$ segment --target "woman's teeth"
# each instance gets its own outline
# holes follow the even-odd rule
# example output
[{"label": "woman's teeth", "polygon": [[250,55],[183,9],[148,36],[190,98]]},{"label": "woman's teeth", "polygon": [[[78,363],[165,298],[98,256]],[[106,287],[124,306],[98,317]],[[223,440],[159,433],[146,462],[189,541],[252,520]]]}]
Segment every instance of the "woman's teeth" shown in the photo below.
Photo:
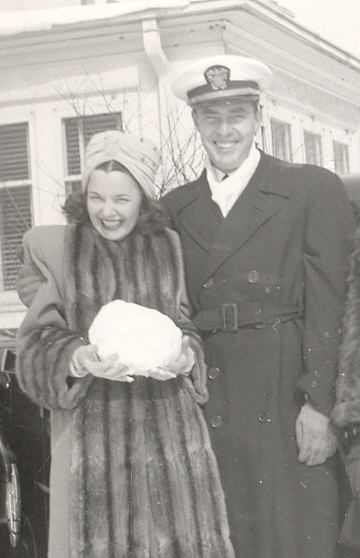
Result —
[{"label": "woman's teeth", "polygon": [[107,220],[103,220],[101,221],[104,228],[110,230],[116,230],[121,225],[122,221],[120,220],[110,220],[112,221]]}]

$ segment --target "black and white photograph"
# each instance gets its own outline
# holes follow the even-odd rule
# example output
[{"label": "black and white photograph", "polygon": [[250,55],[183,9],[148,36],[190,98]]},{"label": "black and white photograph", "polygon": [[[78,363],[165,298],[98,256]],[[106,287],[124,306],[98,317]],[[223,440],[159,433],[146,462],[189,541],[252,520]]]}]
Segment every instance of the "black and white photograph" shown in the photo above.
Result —
[{"label": "black and white photograph", "polygon": [[360,558],[360,1],[353,0],[0,0],[0,558]]}]

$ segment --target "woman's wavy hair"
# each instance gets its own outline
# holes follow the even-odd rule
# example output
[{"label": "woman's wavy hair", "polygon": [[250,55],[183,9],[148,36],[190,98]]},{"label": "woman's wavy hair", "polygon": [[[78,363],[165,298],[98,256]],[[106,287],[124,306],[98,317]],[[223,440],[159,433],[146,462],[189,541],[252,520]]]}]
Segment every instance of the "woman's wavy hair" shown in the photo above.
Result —
[{"label": "woman's wavy hair", "polygon": [[[157,201],[151,199],[144,195],[140,185],[142,195],[142,199],[139,218],[135,227],[145,235],[162,231],[168,225],[166,216],[161,204]],[[86,193],[82,192],[79,192],[68,195],[62,208],[68,223],[73,224],[79,223],[86,224],[91,224],[87,209],[86,197]],[[134,178],[128,170],[122,165],[116,161],[111,160],[98,166],[95,170],[102,170],[108,173],[115,171],[119,171],[125,173]]]}]

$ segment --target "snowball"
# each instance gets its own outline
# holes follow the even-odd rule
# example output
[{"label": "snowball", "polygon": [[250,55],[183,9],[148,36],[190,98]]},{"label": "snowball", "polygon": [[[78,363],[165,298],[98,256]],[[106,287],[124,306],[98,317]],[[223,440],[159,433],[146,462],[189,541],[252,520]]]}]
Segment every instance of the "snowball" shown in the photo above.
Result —
[{"label": "snowball", "polygon": [[98,345],[98,356],[103,359],[113,354],[118,354],[118,363],[122,363],[129,367],[131,374],[148,376],[147,371],[160,367],[164,367],[166,362],[172,361],[180,356],[182,345],[182,332],[169,317],[156,310],[147,308],[133,303],[128,303],[121,300],[115,300],[102,307],[93,321],[88,332],[90,343]]}]

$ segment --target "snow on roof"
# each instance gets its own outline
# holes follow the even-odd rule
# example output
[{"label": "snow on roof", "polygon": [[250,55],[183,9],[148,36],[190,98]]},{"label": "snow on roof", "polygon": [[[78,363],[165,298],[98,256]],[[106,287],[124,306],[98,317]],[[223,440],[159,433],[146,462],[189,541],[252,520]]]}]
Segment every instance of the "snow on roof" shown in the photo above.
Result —
[{"label": "snow on roof", "polygon": [[12,35],[27,32],[31,32],[48,31],[57,26],[102,20],[137,14],[151,10],[166,10],[183,9],[190,5],[190,0],[124,0],[118,3],[95,5],[88,5],[54,8],[38,9],[22,11],[15,11],[1,12],[0,19],[0,36]]}]

